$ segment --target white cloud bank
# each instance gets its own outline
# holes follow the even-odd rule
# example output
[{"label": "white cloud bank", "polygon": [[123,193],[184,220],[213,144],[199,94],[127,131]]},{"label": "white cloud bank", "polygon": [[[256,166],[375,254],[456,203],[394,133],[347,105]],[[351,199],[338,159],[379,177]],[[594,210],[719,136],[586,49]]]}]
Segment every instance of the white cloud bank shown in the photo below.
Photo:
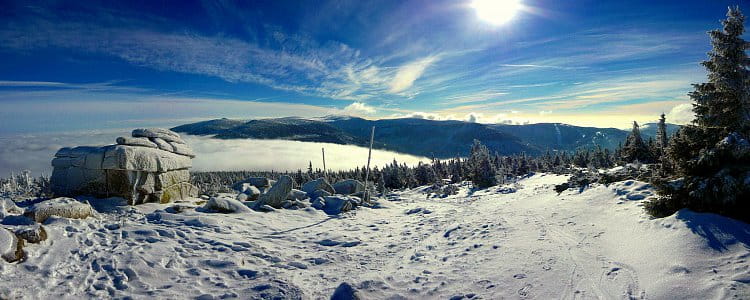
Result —
[{"label": "white cloud bank", "polygon": [[666,118],[669,123],[678,124],[686,124],[691,122],[695,117],[693,110],[692,104],[687,103],[685,104],[681,104],[674,107],[670,112],[666,114]]},{"label": "white cloud bank", "polygon": [[376,113],[376,109],[374,107],[366,105],[365,103],[358,102],[354,102],[343,109],[344,112],[348,114],[355,115],[371,115],[375,113]]},{"label": "white cloud bank", "polygon": [[[193,161],[193,170],[202,171],[235,170],[260,170],[293,171],[306,168],[311,160],[315,168],[322,168],[321,147],[326,149],[327,168],[335,170],[350,169],[366,164],[368,148],[355,146],[320,143],[274,140],[222,140],[196,136],[184,135],[186,141],[198,155]],[[12,172],[17,173],[24,170],[30,170],[34,176],[51,174],[52,168],[50,163],[58,148],[85,145],[104,145],[114,143],[116,137],[130,134],[130,129],[117,129],[117,130],[72,132],[56,134],[0,136],[0,177],[6,177]],[[382,166],[393,161],[394,157],[399,162],[414,165],[421,161],[429,161],[428,158],[381,150],[373,150],[371,166]]]}]

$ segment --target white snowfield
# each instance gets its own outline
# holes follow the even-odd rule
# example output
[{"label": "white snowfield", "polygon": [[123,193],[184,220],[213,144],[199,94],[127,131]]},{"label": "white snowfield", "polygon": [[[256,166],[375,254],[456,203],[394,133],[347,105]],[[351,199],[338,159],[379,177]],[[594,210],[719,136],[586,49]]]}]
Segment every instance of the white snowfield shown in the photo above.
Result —
[{"label": "white snowfield", "polygon": [[223,214],[184,209],[178,213],[168,205],[146,204],[134,207],[118,206],[115,199],[89,201],[100,211],[95,217],[81,220],[50,218],[45,225],[49,238],[40,244],[26,244],[27,261],[14,264],[0,263],[0,298],[132,298],[207,299],[229,298],[250,299],[328,299],[339,284],[346,281],[358,290],[362,299],[524,299],[750,299],[750,225],[715,215],[683,211],[663,219],[651,219],[643,212],[642,203],[654,193],[646,183],[630,181],[555,194],[552,185],[564,182],[568,177],[540,174],[521,180],[517,184],[472,192],[466,184],[457,195],[431,199],[417,189],[392,195],[389,200],[381,199],[381,209],[362,208],[333,218],[315,209]]}]

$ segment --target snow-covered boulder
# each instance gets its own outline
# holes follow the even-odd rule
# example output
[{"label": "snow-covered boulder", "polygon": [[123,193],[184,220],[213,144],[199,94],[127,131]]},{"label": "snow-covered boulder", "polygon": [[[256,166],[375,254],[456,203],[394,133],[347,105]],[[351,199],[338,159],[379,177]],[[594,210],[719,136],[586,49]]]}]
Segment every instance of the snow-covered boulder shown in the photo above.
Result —
[{"label": "snow-covered boulder", "polygon": [[87,203],[84,203],[72,198],[60,197],[61,198],[56,198],[37,203],[27,209],[25,215],[37,222],[41,223],[47,220],[50,216],[54,216],[66,218],[83,219],[91,216],[93,211],[91,206]]},{"label": "snow-covered boulder", "polygon": [[14,262],[22,259],[24,255],[22,248],[23,247],[23,243],[15,234],[8,230],[0,228],[0,257],[8,262]]},{"label": "snow-covered boulder", "polygon": [[238,213],[251,212],[251,209],[249,208],[243,203],[237,200],[221,197],[211,197],[205,204],[203,208],[207,210],[212,211],[223,213]]},{"label": "snow-covered boulder", "polygon": [[261,192],[258,188],[253,185],[249,183],[243,183],[241,187],[240,193],[246,195],[248,200],[253,201],[257,200],[261,193]]},{"label": "snow-covered boulder", "polygon": [[349,211],[354,207],[353,203],[349,197],[341,196],[329,196],[325,198],[325,205],[323,209],[327,214],[332,215],[338,214]]},{"label": "snow-covered boulder", "polygon": [[190,175],[188,169],[192,167],[191,159],[195,156],[190,149],[177,134],[166,129],[152,129],[134,129],[132,137],[120,137],[116,139],[117,144],[101,147],[88,147],[62,148],[56,154],[52,162],[54,168],[51,178],[51,190],[58,196],[67,196],[88,195],[102,198],[106,197],[117,196],[127,199],[132,204],[153,201],[164,203],[197,196],[198,190],[190,182]]},{"label": "snow-covered boulder", "polygon": [[365,188],[363,183],[357,180],[353,179],[347,179],[338,182],[333,185],[336,194],[349,195],[364,191]]},{"label": "snow-covered boulder", "polygon": [[309,181],[301,187],[302,191],[307,192],[305,193],[311,194],[318,190],[322,190],[327,192],[331,194],[331,195],[335,193],[333,186],[328,183],[326,179],[321,177],[317,179]]},{"label": "snow-covered boulder", "polygon": [[308,198],[307,193],[303,191],[295,189],[292,189],[289,193],[287,199],[290,200],[303,200]]},{"label": "snow-covered boulder", "polygon": [[263,205],[268,205],[275,208],[282,208],[282,202],[287,199],[287,197],[292,189],[294,185],[293,179],[289,176],[284,175],[280,177],[278,181],[264,194],[260,195],[259,199],[255,203],[255,207],[259,207]]}]

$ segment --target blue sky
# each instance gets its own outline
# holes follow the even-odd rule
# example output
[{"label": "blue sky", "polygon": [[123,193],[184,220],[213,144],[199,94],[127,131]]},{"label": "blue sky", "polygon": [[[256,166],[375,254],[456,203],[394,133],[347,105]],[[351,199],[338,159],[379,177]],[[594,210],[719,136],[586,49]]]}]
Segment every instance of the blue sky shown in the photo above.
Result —
[{"label": "blue sky", "polygon": [[215,117],[245,118],[350,114],[373,118],[412,116],[490,122],[554,122],[611,127],[627,127],[630,120],[651,121],[664,111],[670,120],[679,123],[689,119],[688,91],[691,83],[703,81],[706,74],[698,64],[710,47],[706,31],[719,27],[728,5],[737,5],[738,1],[711,0],[601,1],[522,0],[522,8],[509,23],[497,25],[479,19],[471,1],[368,1],[344,1],[106,1],[0,1],[0,133],[132,127],[142,125],[172,125]]}]

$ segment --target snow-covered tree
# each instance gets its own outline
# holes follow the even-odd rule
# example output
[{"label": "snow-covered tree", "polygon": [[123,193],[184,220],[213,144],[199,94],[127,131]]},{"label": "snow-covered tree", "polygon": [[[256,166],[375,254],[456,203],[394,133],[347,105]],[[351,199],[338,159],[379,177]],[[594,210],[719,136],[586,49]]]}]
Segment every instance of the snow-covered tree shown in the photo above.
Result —
[{"label": "snow-covered tree", "polygon": [[471,178],[473,185],[480,188],[484,188],[496,185],[498,183],[497,176],[497,171],[495,166],[492,161],[488,148],[477,140],[474,140],[471,150],[469,161],[472,170],[471,174]]},{"label": "snow-covered tree", "polygon": [[750,61],[745,51],[749,44],[741,37],[744,32],[744,17],[738,8],[730,8],[726,19],[722,21],[723,29],[710,31],[712,50],[708,53],[709,58],[701,64],[708,70],[708,82],[693,85],[695,90],[689,94],[694,103],[695,120],[690,124],[682,127],[671,140],[666,151],[669,164],[675,167],[674,181],[660,185],[666,196],[662,201],[652,203],[649,207],[651,211],[657,214],[666,214],[683,207],[732,215],[745,219],[750,219],[750,150],[750,117],[748,100],[750,96]]},{"label": "snow-covered tree", "polygon": [[632,130],[625,142],[622,149],[621,155],[624,162],[629,163],[634,161],[647,162],[652,162],[652,156],[647,145],[643,140],[640,131],[638,123],[634,121]]}]

